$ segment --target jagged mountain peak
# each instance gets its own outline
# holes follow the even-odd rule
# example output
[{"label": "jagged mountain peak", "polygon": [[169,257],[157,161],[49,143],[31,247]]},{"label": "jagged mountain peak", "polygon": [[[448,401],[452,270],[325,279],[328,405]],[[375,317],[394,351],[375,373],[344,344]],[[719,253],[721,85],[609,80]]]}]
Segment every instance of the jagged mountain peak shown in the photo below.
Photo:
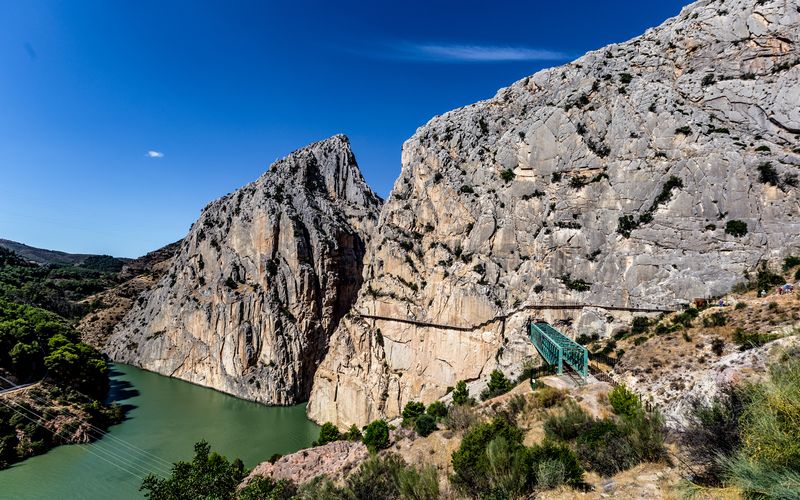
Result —
[{"label": "jagged mountain peak", "polygon": [[335,136],[295,151],[276,162],[257,180],[209,204],[181,244],[181,248],[165,277],[154,288],[142,295],[113,333],[106,350],[112,358],[269,404],[289,404],[307,399],[315,369],[327,349],[328,338],[341,317],[348,311],[361,284],[362,262],[369,236],[377,220],[381,201],[364,182],[346,136]]}]

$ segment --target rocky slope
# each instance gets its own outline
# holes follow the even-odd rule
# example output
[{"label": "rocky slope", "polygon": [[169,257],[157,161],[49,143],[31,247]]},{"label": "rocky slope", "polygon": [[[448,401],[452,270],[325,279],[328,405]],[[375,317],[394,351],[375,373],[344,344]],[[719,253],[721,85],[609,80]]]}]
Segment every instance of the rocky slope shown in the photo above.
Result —
[{"label": "rocky slope", "polygon": [[369,189],[359,171],[347,139],[340,135],[296,151],[273,165],[258,180],[208,205],[183,242],[168,272],[151,291],[144,293],[116,329],[105,349],[113,359],[217,389],[248,399],[273,404],[291,404],[308,398],[314,373],[327,349],[329,337],[343,315],[350,309],[362,282],[362,261],[369,235],[376,222],[381,200]]},{"label": "rocky slope", "polygon": [[674,307],[692,298],[723,294],[761,261],[774,260],[800,247],[800,209],[797,186],[800,162],[800,11],[789,0],[704,0],[685,7],[679,15],[633,40],[594,51],[567,65],[542,71],[498,92],[494,98],[434,118],[403,145],[402,172],[383,211],[366,260],[366,281],[352,312],[335,331],[328,354],[317,372],[308,411],[312,419],[346,425],[397,414],[408,399],[439,399],[458,379],[479,380],[497,365],[508,370],[532,352],[521,330],[531,313],[552,321],[561,319],[582,333],[610,333],[626,318],[603,307],[589,307],[579,311],[533,310],[531,306],[567,301],[600,306]]},{"label": "rocky slope", "polygon": [[81,319],[75,328],[80,332],[82,341],[102,350],[106,344],[114,328],[131,309],[140,294],[153,287],[164,275],[169,268],[175,255],[180,247],[180,240],[126,263],[116,277],[120,282],[117,286],[89,297],[82,302],[95,308]]}]

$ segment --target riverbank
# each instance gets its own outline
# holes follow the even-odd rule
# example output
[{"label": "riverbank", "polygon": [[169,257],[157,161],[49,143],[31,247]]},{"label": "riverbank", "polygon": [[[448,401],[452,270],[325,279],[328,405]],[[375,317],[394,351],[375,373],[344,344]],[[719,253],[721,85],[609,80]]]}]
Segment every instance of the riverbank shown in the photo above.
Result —
[{"label": "riverbank", "polygon": [[240,458],[247,467],[252,467],[277,453],[287,454],[309,446],[318,434],[319,428],[305,416],[305,404],[289,407],[269,407],[246,401],[209,389],[125,365],[112,365],[109,401],[117,401],[126,411],[126,419],[120,424],[111,427],[107,436],[91,444],[62,446],[42,455],[21,462],[0,473],[3,495],[20,500],[33,500],[63,497],[66,491],[69,498],[90,500],[113,498],[121,500],[143,498],[138,489],[144,476],[149,473],[167,474],[171,463],[191,455],[194,443],[204,438],[217,451],[231,458]]}]

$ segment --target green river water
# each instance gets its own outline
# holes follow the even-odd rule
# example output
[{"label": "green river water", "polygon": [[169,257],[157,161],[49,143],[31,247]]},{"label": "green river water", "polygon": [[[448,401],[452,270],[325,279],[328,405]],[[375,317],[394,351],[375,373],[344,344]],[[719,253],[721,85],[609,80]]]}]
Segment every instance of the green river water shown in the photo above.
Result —
[{"label": "green river water", "polygon": [[146,472],[167,474],[169,467],[160,460],[170,462],[192,459],[194,442],[204,439],[210,443],[212,449],[232,459],[241,458],[247,467],[251,467],[277,453],[286,454],[308,446],[318,435],[319,427],[305,417],[305,404],[289,407],[269,407],[241,400],[216,391],[125,365],[114,365],[111,376],[112,387],[109,398],[129,408],[124,422],[111,428],[108,435],[91,444],[60,446],[43,455],[31,458],[0,472],[0,499],[18,500],[61,499],[110,499],[119,500],[144,498],[138,489]]}]

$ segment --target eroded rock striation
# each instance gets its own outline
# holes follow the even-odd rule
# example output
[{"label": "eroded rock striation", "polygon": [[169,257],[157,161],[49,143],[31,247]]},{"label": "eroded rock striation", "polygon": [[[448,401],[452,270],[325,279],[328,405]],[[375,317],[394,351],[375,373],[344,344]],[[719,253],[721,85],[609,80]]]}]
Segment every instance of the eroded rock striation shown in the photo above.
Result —
[{"label": "eroded rock striation", "polygon": [[102,351],[115,327],[132,308],[135,302],[142,293],[152,288],[169,269],[181,243],[179,240],[138,258],[125,263],[117,276],[120,283],[116,286],[87,298],[82,302],[90,306],[99,304],[99,307],[94,308],[79,321],[76,328],[81,335],[81,340]]},{"label": "eroded rock striation", "polygon": [[258,180],[208,205],[183,241],[170,269],[154,288],[140,296],[133,308],[117,326],[105,349],[112,359],[269,404],[291,404],[308,398],[314,372],[327,350],[329,337],[343,315],[349,310],[362,283],[362,261],[369,236],[377,220],[381,201],[367,186],[359,170],[346,136],[338,136],[307,146],[274,163]]},{"label": "eroded rock striation", "polygon": [[[565,66],[545,70],[499,91],[494,98],[434,118],[404,144],[401,174],[383,210],[366,259],[365,281],[353,310],[334,333],[327,356],[317,372],[308,410],[312,419],[345,425],[398,415],[406,401],[439,399],[460,379],[479,380],[495,367],[508,369],[533,352],[522,331],[525,320],[531,315],[563,323],[574,332],[607,334],[620,326],[620,315],[609,307],[673,308],[693,298],[721,295],[764,260],[773,261],[800,247],[800,208],[797,189],[800,158],[800,14],[795,3],[783,0],[703,1],[686,6],[677,17],[633,40],[594,51]],[[577,313],[537,307],[565,302],[594,305]]]}]

